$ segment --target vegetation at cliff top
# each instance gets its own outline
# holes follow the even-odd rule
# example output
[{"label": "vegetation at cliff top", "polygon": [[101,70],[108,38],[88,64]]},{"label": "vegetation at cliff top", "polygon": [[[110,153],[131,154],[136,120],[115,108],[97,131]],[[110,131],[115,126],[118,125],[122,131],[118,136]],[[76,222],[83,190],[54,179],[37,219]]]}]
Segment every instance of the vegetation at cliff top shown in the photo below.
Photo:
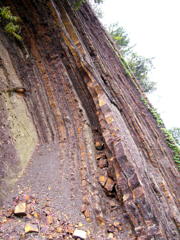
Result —
[{"label": "vegetation at cliff top", "polygon": [[[83,3],[87,2],[87,0],[76,0],[76,2],[74,4],[74,9],[77,10],[81,7]],[[96,4],[102,3],[104,1],[102,0],[94,0],[93,2]]]},{"label": "vegetation at cliff top", "polygon": [[178,140],[180,139],[180,128],[175,128],[170,130],[166,129],[162,119],[161,119],[160,115],[155,108],[152,107],[147,100],[148,99],[143,98],[141,99],[151,113],[154,118],[156,121],[158,126],[161,130],[165,136],[165,139],[167,144],[171,149],[173,153],[173,158],[178,167],[179,171],[180,169],[180,149]]},{"label": "vegetation at cliff top", "polygon": [[172,135],[174,138],[177,144],[180,146],[180,128],[173,128],[169,130]]},{"label": "vegetation at cliff top", "polygon": [[10,9],[10,7],[0,7],[0,23],[4,30],[6,32],[10,35],[14,37],[18,40],[22,40],[22,38],[20,34],[20,26],[21,25],[17,24],[20,20],[20,18],[16,16],[13,15]]},{"label": "vegetation at cliff top", "polygon": [[108,27],[108,31],[115,42],[120,52],[120,59],[121,63],[122,57],[126,63],[127,68],[135,77],[139,83],[142,88],[143,91],[147,93],[151,92],[156,89],[155,88],[155,82],[150,81],[148,77],[149,72],[150,72],[153,67],[152,60],[152,58],[146,58],[137,54],[134,50],[132,46],[130,46],[130,40],[127,33],[124,29],[123,27],[118,26],[118,24],[112,24]]}]

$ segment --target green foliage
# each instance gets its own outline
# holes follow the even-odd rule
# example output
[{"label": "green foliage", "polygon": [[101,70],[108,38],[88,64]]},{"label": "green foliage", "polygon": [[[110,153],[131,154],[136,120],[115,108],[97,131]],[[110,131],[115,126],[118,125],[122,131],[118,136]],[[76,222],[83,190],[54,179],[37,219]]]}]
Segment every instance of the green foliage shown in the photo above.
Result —
[{"label": "green foliage", "polygon": [[149,81],[148,76],[148,74],[153,67],[152,60],[152,58],[147,58],[140,56],[136,53],[133,51],[133,47],[130,46],[130,41],[128,35],[125,30],[121,27],[118,26],[118,24],[111,24],[108,29],[109,32],[116,44],[120,52],[120,55],[122,55],[127,63],[129,69],[133,74],[135,77],[139,82],[141,86],[143,91],[148,93],[154,90],[155,90],[155,83],[151,81]]},{"label": "green foliage", "polygon": [[94,0],[94,2],[100,4],[98,3],[103,3],[103,0]]},{"label": "green foliage", "polygon": [[123,27],[118,26],[118,25],[116,22],[115,24],[111,24],[108,28],[108,31],[113,39],[115,41],[116,45],[121,52],[122,55],[127,55],[125,54],[129,52],[131,48],[129,47],[130,41],[130,40],[127,33],[126,32]]},{"label": "green foliage", "polygon": [[22,40],[22,38],[19,33],[20,33],[20,26],[17,24],[20,20],[20,18],[16,16],[13,15],[10,9],[10,7],[0,7],[0,22],[3,27],[5,31],[6,32],[14,37],[18,40]]},{"label": "green foliage", "polygon": [[73,8],[75,9],[73,10],[78,10],[82,5],[83,4],[87,1],[85,0],[79,0],[75,2]]},{"label": "green foliage", "polygon": [[[178,145],[176,140],[171,132],[172,130],[171,131],[166,129],[162,119],[161,119],[160,115],[155,108],[152,107],[147,100],[148,99],[142,98],[142,102],[146,105],[148,109],[151,113],[155,120],[156,120],[158,127],[160,127],[161,131],[164,133],[166,142],[169,147],[170,147],[173,152],[173,158],[177,165],[180,170],[180,147]],[[177,128],[175,129],[178,129],[178,134],[179,134],[180,134],[180,129]],[[178,135],[178,137],[180,136]]]},{"label": "green foliage", "polygon": [[173,155],[173,158],[177,165],[180,170],[180,148],[177,144],[171,132],[165,128],[161,128],[161,129],[163,132],[166,138],[167,145],[172,149],[174,157]]},{"label": "green foliage", "polygon": [[[73,8],[75,9],[73,10],[77,10],[88,0],[76,0],[76,3],[75,1]],[[95,5],[96,4],[99,4],[103,2],[103,0],[94,0]]]},{"label": "green foliage", "polygon": [[153,92],[151,91],[155,90],[155,83],[151,81],[149,81],[148,77],[148,73],[149,73],[153,66],[152,61],[152,59],[143,57],[144,56],[140,56],[136,53],[132,52],[128,57],[127,55],[127,60],[129,67],[135,76],[136,78],[139,82],[144,92]]},{"label": "green foliage", "polygon": [[180,128],[173,128],[168,131],[171,133],[175,140],[178,145],[180,145]]},{"label": "green foliage", "polygon": [[18,34],[20,30],[20,26],[16,24],[12,23],[14,22],[8,22],[10,23],[6,24],[4,28],[6,32],[12,35],[17,39],[21,41],[22,39],[22,37]]},{"label": "green foliage", "polygon": [[160,127],[164,128],[164,124],[162,119],[161,119],[160,115],[155,108],[151,106],[147,100],[148,99],[142,98],[141,99],[141,100],[146,106],[151,113],[155,120],[156,120],[158,127]]},{"label": "green foliage", "polygon": [[121,54],[119,57],[119,58],[122,65],[124,69],[126,77],[127,76],[128,77],[132,77],[131,70],[130,70],[128,65],[126,61],[125,60]]}]

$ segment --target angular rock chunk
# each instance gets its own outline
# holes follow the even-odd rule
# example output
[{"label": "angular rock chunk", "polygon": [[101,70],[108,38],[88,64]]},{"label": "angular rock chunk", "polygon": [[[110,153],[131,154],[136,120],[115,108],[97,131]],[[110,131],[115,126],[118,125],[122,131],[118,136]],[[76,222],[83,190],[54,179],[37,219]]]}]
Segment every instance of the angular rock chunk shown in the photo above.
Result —
[{"label": "angular rock chunk", "polygon": [[99,141],[96,141],[95,144],[96,149],[99,150],[105,149],[104,148],[104,143]]},{"label": "angular rock chunk", "polygon": [[96,160],[100,160],[102,158],[103,159],[107,159],[107,157],[105,153],[103,152],[98,151],[96,156]]},{"label": "angular rock chunk", "polygon": [[87,235],[86,231],[77,229],[76,228],[73,234],[73,237],[83,239],[87,239]]},{"label": "angular rock chunk", "polygon": [[99,177],[99,183],[104,187],[106,183],[107,179],[107,177],[102,175],[102,176]]},{"label": "angular rock chunk", "polygon": [[25,226],[25,233],[34,233],[32,232],[37,233],[39,232],[38,226],[34,224],[27,223]]},{"label": "angular rock chunk", "polygon": [[14,214],[17,216],[25,216],[26,214],[26,203],[24,202],[22,202],[17,205],[16,206],[14,210]]},{"label": "angular rock chunk", "polygon": [[98,164],[99,168],[103,168],[108,167],[108,164],[107,159],[100,159],[98,162]]},{"label": "angular rock chunk", "polygon": [[111,192],[113,189],[115,183],[114,182],[111,178],[108,178],[104,187],[108,192]]}]

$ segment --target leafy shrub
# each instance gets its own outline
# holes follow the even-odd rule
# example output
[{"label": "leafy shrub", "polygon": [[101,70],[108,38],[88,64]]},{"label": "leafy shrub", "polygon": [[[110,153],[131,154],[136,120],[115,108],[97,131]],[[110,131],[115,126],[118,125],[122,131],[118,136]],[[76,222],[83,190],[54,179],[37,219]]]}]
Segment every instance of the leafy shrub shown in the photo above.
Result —
[{"label": "leafy shrub", "polygon": [[151,113],[155,120],[156,120],[158,127],[160,127],[161,130],[165,136],[165,139],[167,144],[171,149],[173,153],[173,159],[177,165],[180,171],[180,148],[176,142],[176,141],[173,136],[170,130],[166,129],[162,119],[161,119],[160,115],[156,110],[156,109],[151,106],[147,100],[148,99],[142,98],[141,100]]},{"label": "leafy shrub", "polygon": [[0,7],[0,21],[1,25],[5,31],[6,32],[14,37],[18,40],[22,40],[22,38],[20,34],[20,26],[17,24],[20,20],[20,18],[16,16],[13,15],[10,9],[10,7]]}]

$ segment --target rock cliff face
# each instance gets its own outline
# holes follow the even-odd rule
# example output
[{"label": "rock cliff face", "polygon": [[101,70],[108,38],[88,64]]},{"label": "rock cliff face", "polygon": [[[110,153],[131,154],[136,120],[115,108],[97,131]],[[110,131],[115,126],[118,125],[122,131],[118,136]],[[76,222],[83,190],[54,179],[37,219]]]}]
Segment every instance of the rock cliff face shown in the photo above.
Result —
[{"label": "rock cliff face", "polygon": [[[6,5],[10,6],[14,13],[20,17],[22,21],[23,42],[19,43],[8,37],[1,29],[0,34],[0,134],[1,138],[0,147],[0,155],[1,199],[6,206],[19,191],[37,195],[42,206],[48,199],[57,216],[63,218],[65,214],[69,222],[83,222],[87,225],[95,239],[108,239],[109,227],[115,222],[121,223],[121,230],[113,230],[114,239],[165,239],[178,240],[180,236],[178,230],[180,222],[180,216],[178,210],[178,198],[180,192],[178,188],[178,172],[172,159],[172,153],[164,141],[164,137],[152,116],[141,100],[144,96],[135,80],[128,77],[119,60],[115,47],[87,4],[77,11],[73,11],[70,1],[63,1],[17,0],[15,1],[1,1]],[[25,88],[22,94],[18,88]]]}]

